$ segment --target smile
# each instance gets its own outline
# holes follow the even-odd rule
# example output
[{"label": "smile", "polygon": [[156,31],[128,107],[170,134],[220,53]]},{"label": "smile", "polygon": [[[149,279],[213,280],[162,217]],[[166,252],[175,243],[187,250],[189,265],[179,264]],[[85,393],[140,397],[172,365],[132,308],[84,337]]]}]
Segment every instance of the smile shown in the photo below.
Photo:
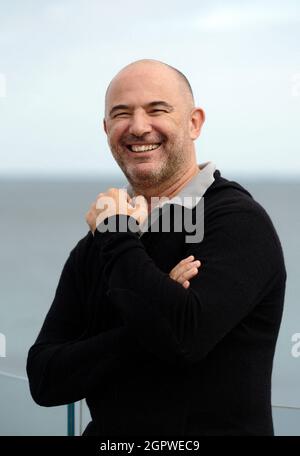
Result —
[{"label": "smile", "polygon": [[161,144],[148,144],[146,145],[127,145],[127,148],[132,151],[135,152],[142,152],[154,150],[160,147]]}]

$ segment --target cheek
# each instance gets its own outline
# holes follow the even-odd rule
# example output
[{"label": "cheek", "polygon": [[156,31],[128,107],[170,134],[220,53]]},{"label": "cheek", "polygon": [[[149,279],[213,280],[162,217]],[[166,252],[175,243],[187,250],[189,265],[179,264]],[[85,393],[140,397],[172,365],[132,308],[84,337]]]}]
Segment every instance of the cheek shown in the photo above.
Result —
[{"label": "cheek", "polygon": [[118,125],[119,126],[114,126],[110,128],[107,132],[107,141],[109,145],[116,145],[119,141],[122,136],[123,132],[123,129]]},{"label": "cheek", "polygon": [[109,134],[112,139],[117,140],[122,137],[127,128],[127,123],[124,121],[120,121],[114,125],[110,130]]},{"label": "cheek", "polygon": [[160,119],[156,122],[153,122],[152,126],[154,130],[155,130],[168,138],[169,137],[174,137],[179,134],[178,133],[180,129],[180,124],[176,122],[172,119],[166,119]]}]

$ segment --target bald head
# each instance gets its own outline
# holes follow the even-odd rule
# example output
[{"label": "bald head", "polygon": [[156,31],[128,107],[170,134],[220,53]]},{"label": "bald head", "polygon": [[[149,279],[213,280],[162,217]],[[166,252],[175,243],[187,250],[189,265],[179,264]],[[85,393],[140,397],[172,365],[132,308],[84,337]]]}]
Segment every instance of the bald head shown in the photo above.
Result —
[{"label": "bald head", "polygon": [[158,187],[165,187],[179,179],[186,173],[198,171],[194,142],[199,135],[205,118],[203,109],[194,106],[194,100],[191,88],[185,76],[178,70],[160,61],[144,59],[131,63],[118,72],[109,85],[105,99],[105,117],[103,121],[104,128],[111,151],[116,161],[136,192],[149,195],[157,191]]},{"label": "bald head", "polygon": [[110,83],[106,91],[105,98],[105,116],[107,113],[109,94],[112,88],[125,77],[131,74],[133,75],[137,72],[145,71],[149,73],[153,72],[153,77],[160,78],[163,72],[168,79],[170,86],[176,85],[184,100],[189,110],[192,109],[195,105],[193,93],[190,83],[183,73],[170,65],[160,61],[152,59],[140,59],[129,64],[119,71]]}]

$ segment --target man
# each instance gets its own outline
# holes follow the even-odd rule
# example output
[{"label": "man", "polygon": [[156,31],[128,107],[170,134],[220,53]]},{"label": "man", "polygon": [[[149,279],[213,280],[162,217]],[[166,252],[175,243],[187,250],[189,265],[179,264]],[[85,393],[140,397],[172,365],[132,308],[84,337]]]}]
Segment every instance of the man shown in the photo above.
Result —
[{"label": "man", "polygon": [[[140,60],[122,69],[111,82],[106,93],[104,127],[112,154],[128,180],[127,190],[111,188],[99,195],[85,216],[91,230],[72,250],[62,272],[54,300],[35,343],[28,353],[27,370],[31,393],[37,403],[44,406],[62,405],[86,398],[92,419],[83,435],[174,435],[178,436],[205,435],[273,435],[271,407],[271,378],[273,358],[283,309],[286,275],[281,246],[273,225],[265,211],[242,186],[225,179],[212,163],[197,164],[194,142],[199,135],[205,118],[203,110],[195,106],[192,91],[184,75],[169,65],[153,60]],[[187,236],[186,224],[178,231],[179,211],[187,218],[191,213],[197,230],[202,222],[197,215],[204,199],[204,235],[196,240]],[[167,207],[169,211],[170,230],[160,229]],[[186,197],[198,198],[197,203],[186,202]]]}]

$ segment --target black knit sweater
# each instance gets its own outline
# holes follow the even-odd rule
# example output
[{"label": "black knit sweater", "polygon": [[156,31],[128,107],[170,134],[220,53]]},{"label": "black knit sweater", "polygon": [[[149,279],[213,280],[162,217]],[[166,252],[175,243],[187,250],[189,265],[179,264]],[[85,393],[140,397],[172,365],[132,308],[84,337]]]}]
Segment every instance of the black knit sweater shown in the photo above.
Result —
[{"label": "black knit sweater", "polygon": [[[271,407],[271,378],[273,358],[283,310],[286,274],[281,245],[269,216],[243,187],[222,177],[217,169],[214,174],[215,180],[204,195],[204,237],[200,243],[186,243],[185,232],[155,232],[148,231],[141,237],[135,232],[89,232],[72,250],[64,266],[53,301],[38,337],[28,353],[27,370],[31,394],[35,402],[43,406],[56,406],[86,399],[92,419],[84,435],[178,435],[273,435]],[[179,261],[190,254],[202,262],[199,271],[187,290],[167,275]],[[114,216],[118,226],[121,218],[129,220],[127,215]]]}]

